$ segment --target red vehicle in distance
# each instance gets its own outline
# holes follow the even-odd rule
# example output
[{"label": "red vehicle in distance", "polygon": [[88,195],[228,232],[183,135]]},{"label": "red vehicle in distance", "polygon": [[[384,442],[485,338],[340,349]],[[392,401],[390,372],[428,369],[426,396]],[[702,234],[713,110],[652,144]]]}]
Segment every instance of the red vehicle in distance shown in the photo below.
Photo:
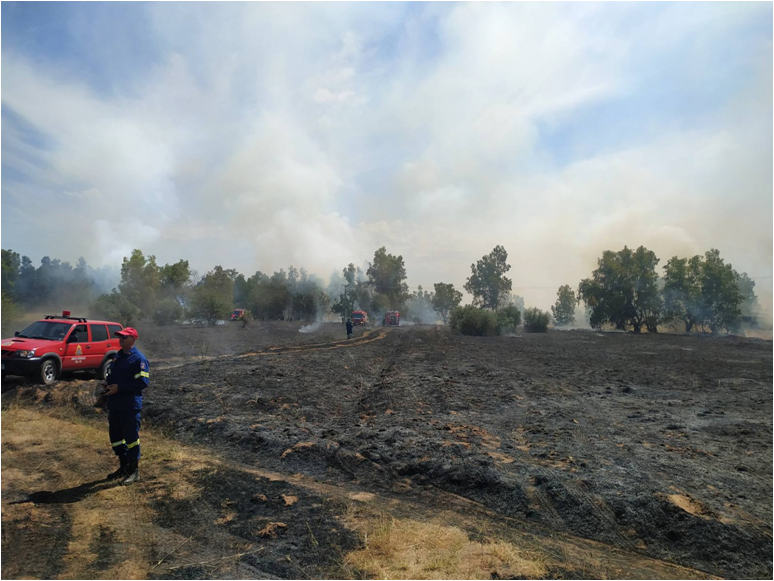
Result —
[{"label": "red vehicle in distance", "polygon": [[400,326],[400,313],[397,311],[389,311],[385,313],[383,320],[383,326]]},{"label": "red vehicle in distance", "polygon": [[1,340],[2,379],[7,375],[28,376],[46,385],[53,384],[63,371],[84,370],[96,371],[100,379],[106,379],[111,361],[120,349],[118,338],[114,336],[115,332],[122,330],[124,326],[115,322],[95,320],[70,316],[70,311],[63,311],[61,316],[49,315],[31,324],[12,338]]},{"label": "red vehicle in distance", "polygon": [[357,310],[352,312],[350,319],[354,326],[365,326],[367,323],[367,313],[361,310]]}]

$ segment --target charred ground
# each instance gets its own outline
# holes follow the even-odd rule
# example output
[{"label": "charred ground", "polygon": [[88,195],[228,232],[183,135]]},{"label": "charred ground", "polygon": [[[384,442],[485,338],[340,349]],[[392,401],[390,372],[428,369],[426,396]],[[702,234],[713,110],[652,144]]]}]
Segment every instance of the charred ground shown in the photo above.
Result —
[{"label": "charred ground", "polygon": [[[146,400],[146,424],[186,444],[203,447],[237,468],[200,473],[197,482],[204,496],[244,488],[245,494],[232,500],[234,517],[224,525],[239,539],[248,535],[245,517],[277,516],[269,504],[255,501],[254,493],[280,499],[282,492],[265,493],[249,470],[291,475],[327,489],[314,493],[330,500],[332,490],[362,491],[411,505],[415,515],[447,512],[485,515],[548,544],[558,537],[588,541],[624,557],[619,571],[638,578],[654,572],[633,565],[635,559],[652,559],[691,568],[696,575],[771,578],[772,488],[772,342],[732,337],[600,333],[575,331],[493,338],[465,338],[434,327],[359,329],[352,341],[342,340],[342,325],[323,325],[316,333],[298,334],[298,324],[272,323],[241,326],[141,328],[141,347],[152,362],[153,383]],[[359,545],[358,537],[335,522],[345,506],[317,499],[318,511],[304,520],[323,523],[313,530],[331,530],[338,555]],[[89,398],[91,383],[65,379],[55,390],[70,387],[83,402]],[[287,536],[296,551],[313,554],[305,528]],[[270,575],[291,576],[299,573],[284,561],[274,569],[260,569]],[[170,500],[159,495],[153,509],[162,516]],[[335,559],[313,572],[334,571]],[[548,576],[563,576],[560,568],[549,569]],[[246,477],[244,484],[228,483]]]}]

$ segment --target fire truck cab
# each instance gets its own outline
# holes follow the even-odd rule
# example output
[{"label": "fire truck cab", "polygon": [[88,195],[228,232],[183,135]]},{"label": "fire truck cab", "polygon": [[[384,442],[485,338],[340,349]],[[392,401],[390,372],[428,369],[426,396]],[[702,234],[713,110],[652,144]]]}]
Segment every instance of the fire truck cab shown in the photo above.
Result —
[{"label": "fire truck cab", "polygon": [[383,320],[383,326],[400,326],[400,313],[397,311],[389,311],[385,313]]},{"label": "fire truck cab", "polygon": [[353,325],[358,326],[365,326],[367,323],[367,313],[361,310],[357,310],[352,312],[350,319]]}]

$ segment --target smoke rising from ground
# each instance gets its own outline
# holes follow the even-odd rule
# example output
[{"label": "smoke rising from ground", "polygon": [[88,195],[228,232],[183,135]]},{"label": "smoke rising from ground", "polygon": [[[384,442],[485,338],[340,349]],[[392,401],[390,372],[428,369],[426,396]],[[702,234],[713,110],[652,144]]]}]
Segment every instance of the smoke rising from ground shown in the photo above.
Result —
[{"label": "smoke rising from ground", "polygon": [[322,324],[322,320],[315,320],[315,322],[308,325],[303,326],[299,329],[299,333],[311,333],[317,331]]}]

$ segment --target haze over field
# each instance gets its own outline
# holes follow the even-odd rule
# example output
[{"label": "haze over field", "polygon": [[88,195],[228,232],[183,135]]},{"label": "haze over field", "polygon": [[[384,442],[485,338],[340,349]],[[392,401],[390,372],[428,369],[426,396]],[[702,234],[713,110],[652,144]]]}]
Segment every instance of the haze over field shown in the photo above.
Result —
[{"label": "haze over field", "polygon": [[446,4],[58,3],[50,4],[2,2],[2,245],[38,261],[44,254],[74,263],[80,255],[95,266],[116,266],[136,247],[165,264],[186,258],[202,274],[218,263],[248,275],[295,265],[327,278],[331,271],[370,260],[379,246],[404,257],[411,288],[449,281],[461,290],[472,264],[499,243],[508,250],[514,292],[541,309],[555,302],[557,286],[587,278],[604,250],[645,245],[660,257],[659,272],[671,255],[690,256],[716,247],[735,269],[753,276],[761,305],[772,312],[772,7],[771,3],[504,4]]}]

